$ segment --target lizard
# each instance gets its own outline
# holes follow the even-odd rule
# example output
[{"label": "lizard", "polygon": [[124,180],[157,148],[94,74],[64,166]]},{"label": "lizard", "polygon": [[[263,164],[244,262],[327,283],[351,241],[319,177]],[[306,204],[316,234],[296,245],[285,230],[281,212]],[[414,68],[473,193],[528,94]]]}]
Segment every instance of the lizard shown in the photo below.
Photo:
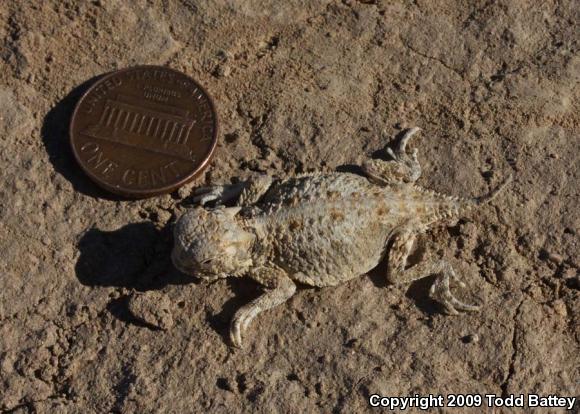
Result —
[{"label": "lizard", "polygon": [[252,320],[260,313],[283,303],[294,295],[298,283],[316,287],[335,286],[368,272],[378,265],[387,254],[386,280],[393,284],[404,284],[435,274],[435,279],[429,291],[430,297],[441,304],[446,314],[479,311],[480,306],[463,303],[451,293],[450,281],[465,286],[446,260],[424,261],[407,268],[407,260],[417,236],[443,221],[460,218],[474,208],[490,201],[511,181],[511,175],[487,195],[474,198],[462,198],[444,195],[419,187],[415,183],[422,173],[415,148],[409,155],[407,143],[420,129],[415,127],[405,131],[397,144],[383,148],[391,159],[368,159],[361,164],[363,174],[341,172],[300,174],[289,178],[276,179],[264,174],[240,183],[202,187],[193,191],[192,200],[197,206],[188,210],[178,218],[174,226],[174,245],[171,255],[173,263],[180,271],[208,281],[229,277],[249,277],[264,287],[264,294],[235,311],[230,326],[230,341],[236,347],[243,347],[242,337]]}]

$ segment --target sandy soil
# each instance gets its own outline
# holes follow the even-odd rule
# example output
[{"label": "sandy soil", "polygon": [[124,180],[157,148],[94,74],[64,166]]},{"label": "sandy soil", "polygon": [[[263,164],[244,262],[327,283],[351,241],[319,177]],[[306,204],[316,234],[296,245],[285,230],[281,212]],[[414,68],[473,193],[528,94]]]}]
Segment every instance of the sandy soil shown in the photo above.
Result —
[{"label": "sandy soil", "polygon": [[[577,1],[438,1],[270,0],[60,1],[9,1],[0,2],[0,409],[13,413],[279,412],[365,412],[369,394],[528,393],[580,396],[579,251],[580,68]],[[164,64],[197,78],[215,98],[221,123],[220,142],[213,164],[194,185],[224,182],[256,172],[279,174],[343,168],[360,163],[409,125],[425,129],[416,142],[424,170],[420,185],[456,196],[482,195],[512,171],[515,184],[492,204],[448,228],[439,228],[420,238],[420,255],[448,258],[469,285],[460,296],[485,305],[480,313],[448,318],[427,298],[428,280],[408,287],[386,286],[381,269],[336,288],[302,289],[286,304],[261,315],[247,333],[247,350],[232,352],[227,343],[228,322],[236,309],[259,294],[259,286],[243,280],[201,284],[171,268],[171,224],[187,202],[188,189],[142,201],[121,201],[99,190],[77,167],[68,146],[67,126],[76,100],[97,75],[134,64]]]}]

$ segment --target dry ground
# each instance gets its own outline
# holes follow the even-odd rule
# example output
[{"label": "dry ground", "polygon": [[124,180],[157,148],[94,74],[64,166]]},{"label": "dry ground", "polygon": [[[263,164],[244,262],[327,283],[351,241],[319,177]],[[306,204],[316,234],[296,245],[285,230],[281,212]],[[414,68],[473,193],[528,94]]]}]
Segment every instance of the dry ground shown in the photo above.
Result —
[{"label": "dry ground", "polygon": [[[575,0],[408,1],[298,0],[32,1],[6,0],[0,6],[0,409],[13,413],[196,412],[358,412],[366,410],[368,394],[531,393],[580,396],[579,231],[580,66],[578,25],[580,8]],[[426,282],[407,287],[386,286],[380,270],[336,288],[302,289],[286,304],[264,314],[250,327],[247,350],[232,352],[227,343],[228,322],[235,309],[258,294],[258,286],[244,281],[221,281],[212,285],[199,284],[171,268],[171,223],[183,208],[188,189],[143,201],[123,201],[107,195],[90,182],[75,164],[68,146],[67,126],[76,100],[96,75],[135,64],[164,64],[197,78],[215,98],[221,123],[219,148],[209,169],[194,185],[228,181],[257,171],[281,175],[314,170],[330,170],[360,163],[406,126],[421,126],[424,131],[417,141],[424,170],[420,185],[456,196],[482,195],[511,171],[516,179],[511,188],[488,206],[450,228],[440,228],[421,238],[422,254],[451,259],[469,286],[460,295],[485,306],[480,313],[447,318],[426,297]],[[169,298],[167,330],[154,330],[135,319],[127,305],[132,290]]]}]

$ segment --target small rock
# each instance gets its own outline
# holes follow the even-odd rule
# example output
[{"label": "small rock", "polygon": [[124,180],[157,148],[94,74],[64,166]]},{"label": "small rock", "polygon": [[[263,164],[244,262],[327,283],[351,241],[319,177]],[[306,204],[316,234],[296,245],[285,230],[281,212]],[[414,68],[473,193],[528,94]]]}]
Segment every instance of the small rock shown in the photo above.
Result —
[{"label": "small rock", "polygon": [[219,50],[216,55],[218,58],[224,61],[228,61],[227,60],[232,58],[233,56],[234,55],[230,52],[226,50]]},{"label": "small rock", "polygon": [[555,313],[563,317],[567,317],[567,309],[565,304],[563,300],[556,300],[552,302],[552,307]]},{"label": "small rock", "polygon": [[219,78],[223,77],[227,77],[230,75],[231,71],[230,67],[226,65],[219,65],[214,71],[213,75]]},{"label": "small rock", "polygon": [[542,290],[539,286],[535,285],[533,286],[532,286],[528,289],[528,293],[532,299],[539,302],[544,301],[544,295]]},{"label": "small rock", "polygon": [[575,268],[570,267],[566,269],[565,269],[563,273],[564,280],[565,279],[569,279],[573,278],[577,276],[577,272]]},{"label": "small rock", "polygon": [[563,261],[564,260],[562,256],[558,254],[548,252],[548,254],[547,258],[551,261],[557,264],[561,264]]},{"label": "small rock", "polygon": [[170,329],[174,324],[171,309],[171,303],[169,297],[163,293],[158,291],[134,292],[129,299],[128,307],[133,316],[137,319],[153,327],[165,330]]},{"label": "small rock", "polygon": [[184,199],[190,195],[192,190],[192,188],[196,185],[193,183],[188,183],[186,184],[185,184],[178,189],[177,193],[180,199]]},{"label": "small rock", "polygon": [[157,221],[161,224],[166,224],[170,220],[172,215],[171,214],[169,211],[160,209],[160,210],[157,211]]}]

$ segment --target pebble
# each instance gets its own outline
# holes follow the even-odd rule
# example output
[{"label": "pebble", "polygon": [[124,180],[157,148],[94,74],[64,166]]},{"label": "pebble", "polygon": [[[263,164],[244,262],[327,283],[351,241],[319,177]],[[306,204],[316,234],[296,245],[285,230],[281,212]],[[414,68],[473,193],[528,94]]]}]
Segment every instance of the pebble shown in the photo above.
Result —
[{"label": "pebble", "polygon": [[227,77],[229,76],[231,72],[231,68],[229,66],[225,65],[221,65],[217,67],[214,73],[216,77]]},{"label": "pebble", "polygon": [[171,310],[171,302],[168,296],[162,292],[156,291],[149,291],[145,292],[135,292],[129,297],[128,307],[132,315],[137,319],[153,327],[164,330],[170,329],[173,325],[173,318]]},{"label": "pebble", "polygon": [[555,313],[563,317],[567,317],[567,309],[565,304],[563,300],[556,300],[552,302],[552,306]]},{"label": "pebble", "polygon": [[170,212],[166,210],[160,209],[157,212],[157,221],[161,224],[166,224],[170,220],[172,216]]},{"label": "pebble", "polygon": [[558,254],[548,252],[548,256],[547,256],[549,260],[557,264],[561,264],[563,261],[564,260],[562,256]]}]

